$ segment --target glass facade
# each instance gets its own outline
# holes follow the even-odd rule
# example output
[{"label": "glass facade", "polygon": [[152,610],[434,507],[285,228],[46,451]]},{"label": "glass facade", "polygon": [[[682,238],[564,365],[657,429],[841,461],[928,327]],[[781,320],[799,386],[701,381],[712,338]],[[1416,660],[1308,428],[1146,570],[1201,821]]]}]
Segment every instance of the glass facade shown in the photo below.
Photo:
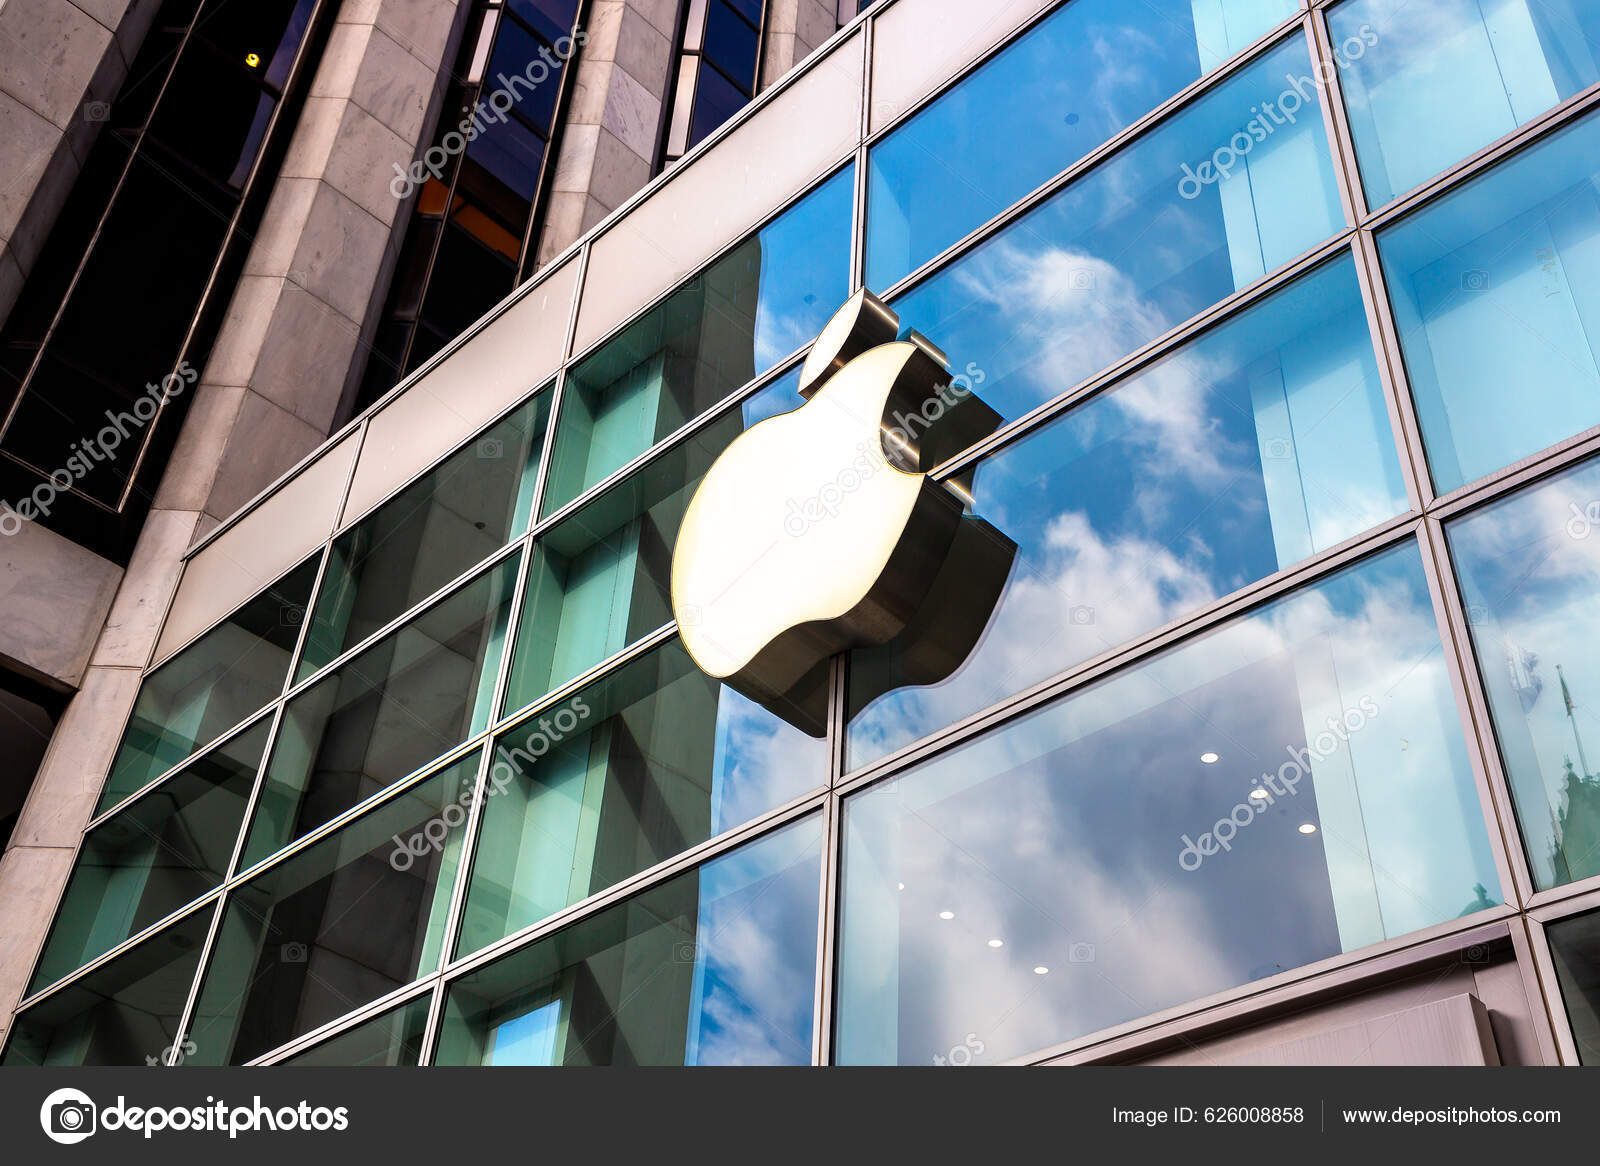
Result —
[{"label": "glass facade", "polygon": [[[1600,595],[1600,449],[1586,271],[1597,153],[1585,6],[1362,1],[1122,5],[1067,0],[877,134],[841,157],[773,218],[527,391],[523,401],[372,512],[347,516],[316,556],[148,674],[50,940],[4,1049],[5,1063],[266,1062],[396,1064],[958,1063],[1042,1059],[1260,990],[1286,988],[1523,914],[1540,923],[1579,1059],[1593,1057],[1590,895],[1600,871],[1586,751],[1600,749],[1586,611]],[[823,713],[755,703],[695,668],[672,621],[669,564],[688,500],[713,460],[748,427],[797,407],[800,353],[851,290],[853,272],[943,350],[1001,426],[933,471],[1016,550],[987,629],[941,680],[887,647],[828,661],[810,678]],[[1400,107],[1451,69],[1474,100],[1507,103],[1498,122],[1455,104],[1414,144]]]},{"label": "glass facade", "polygon": [[571,371],[557,428],[550,482],[544,502],[546,517],[811,341],[849,292],[850,217],[854,186],[853,168],[847,167],[676,290]]},{"label": "glass facade", "polygon": [[102,813],[274,699],[284,688],[316,575],[316,560],[309,560],[160,666],[144,680],[98,806]]},{"label": "glass facade", "polygon": [[702,1065],[805,1064],[810,1062],[821,837],[820,823],[813,817],[733,851],[464,977],[451,987],[435,1063],[443,1065]]},{"label": "glass facade", "polygon": [[1600,80],[1600,10],[1582,0],[1347,0],[1328,9],[1328,25],[1369,206],[1381,206]]},{"label": "glass facade", "polygon": [[[1593,256],[1600,252],[1600,161],[1600,119],[1591,114],[1378,234],[1378,244],[1434,483],[1443,494],[1600,422],[1600,372],[1594,338],[1600,334],[1600,290]],[[1505,385],[1538,385],[1536,394],[1505,392]]]},{"label": "glass facade", "polygon": [[[1009,421],[1045,403],[1339,231],[1345,225],[1305,40],[1298,33],[1273,48],[992,236],[892,302],[902,319],[986,375],[981,399]],[[1269,105],[1282,121],[1263,112]]]},{"label": "glass facade", "polygon": [[1121,0],[1073,0],[872,148],[868,203],[867,287],[884,290],[1069,166],[1295,13],[1296,0],[1227,0],[1210,4],[1165,0],[1129,5]]},{"label": "glass facade", "polygon": [[1547,933],[1560,990],[1580,1063],[1586,1065],[1600,1064],[1600,915],[1593,912],[1561,920],[1548,926]]},{"label": "glass facade", "polygon": [[1497,880],[1418,553],[1396,548],[845,800],[836,1057],[842,1063],[926,1064],[977,1032],[991,1058],[1002,1059],[1494,905]]},{"label": "glass facade", "polygon": [[933,687],[902,687],[903,663],[892,648],[858,651],[851,665],[861,687],[886,694],[853,714],[846,756],[852,769],[1333,545],[1408,508],[1352,260],[1347,255],[1304,277],[1131,377],[1083,401],[1018,442],[978,462],[971,492],[974,511],[1018,544],[1018,557],[984,639],[953,677]]}]

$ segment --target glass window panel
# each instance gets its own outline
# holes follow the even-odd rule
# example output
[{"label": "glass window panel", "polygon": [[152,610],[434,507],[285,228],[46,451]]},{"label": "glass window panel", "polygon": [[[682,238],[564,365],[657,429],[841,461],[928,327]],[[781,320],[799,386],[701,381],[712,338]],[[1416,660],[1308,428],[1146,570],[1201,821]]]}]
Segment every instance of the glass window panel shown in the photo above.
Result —
[{"label": "glass window panel", "polygon": [[729,80],[713,65],[703,60],[698,73],[694,97],[694,107],[688,146],[692,148],[740,111],[749,102],[749,96]]},{"label": "glass window panel", "polygon": [[1600,913],[1592,912],[1548,924],[1546,932],[1563,1001],[1581,1063],[1585,1065],[1600,1064]]},{"label": "glass window panel", "polygon": [[450,989],[434,1063],[444,1065],[730,1065],[810,1063],[812,1041],[821,843],[820,820],[814,816],[725,855],[456,981]]},{"label": "glass window panel", "polygon": [[1297,12],[1297,0],[1148,0],[1132,6],[1124,0],[1072,0],[879,143],[870,153],[867,284],[879,290],[890,286]]},{"label": "glass window panel", "polygon": [[[429,277],[420,322],[449,340],[465,331],[513,289],[522,238],[488,216],[476,204],[459,204],[445,225]],[[412,367],[418,366],[426,356],[412,356]],[[443,345],[442,339],[428,351],[427,356]]]},{"label": "glass window panel", "polygon": [[1591,654],[1600,641],[1600,535],[1600,464],[1591,462],[1503,499],[1447,526],[1479,664],[1535,884],[1540,889],[1600,874],[1600,662]]},{"label": "glass window panel", "polygon": [[285,706],[245,849],[243,865],[248,866],[421,768],[488,725],[519,558],[515,553],[297,695]]},{"label": "glass window panel", "polygon": [[212,750],[91,831],[84,838],[29,991],[36,992],[218,886],[226,875],[270,729],[270,718],[263,718],[257,725]]},{"label": "glass window panel", "polygon": [[[813,736],[702,673],[676,641],[622,667],[559,706],[513,728],[497,740],[481,838],[465,908],[460,952],[475,950],[827,783],[826,745],[816,725]],[[826,666],[817,687],[825,692]]]},{"label": "glass window panel", "polygon": [[542,36],[554,42],[560,37],[571,32],[575,21],[577,5],[576,0],[510,0],[506,7],[534,27]]},{"label": "glass window panel", "polygon": [[853,169],[846,167],[645,315],[571,372],[562,401],[545,514],[550,514],[813,339],[848,295]]},{"label": "glass window panel", "polygon": [[626,647],[636,639],[671,622],[670,571],[672,551],[687,504],[712,463],[742,431],[763,418],[799,407],[798,372],[786,375],[657,458],[550,529],[535,545],[505,704],[507,713],[526,705]]},{"label": "glass window panel", "polygon": [[742,88],[748,91],[753,90],[758,53],[758,35],[756,29],[720,0],[710,0],[707,9],[704,48],[705,55]]},{"label": "glass window panel", "polygon": [[533,401],[498,423],[335,540],[298,670],[298,679],[304,679],[447,584],[527,528],[541,455],[550,393],[542,393]]},{"label": "glass window panel", "polygon": [[[979,464],[972,485],[975,511],[1019,547],[1006,588],[978,648],[951,678],[934,687],[905,687],[905,660],[889,647],[856,652],[852,661],[853,717],[847,740],[847,765],[859,766],[1356,534],[1408,507],[1353,261],[1347,255],[1313,272]],[[859,702],[885,692],[863,710]],[[970,569],[953,560],[947,570]]]},{"label": "glass window panel", "polygon": [[1329,10],[1328,21],[1367,200],[1375,208],[1423,182],[1600,79],[1600,10],[1589,0],[1350,0]]},{"label": "glass window panel", "polygon": [[414,1067],[419,1063],[431,998],[425,995],[391,1010],[278,1063],[298,1067],[316,1066],[321,1067],[378,1066]]},{"label": "glass window panel", "polygon": [[281,695],[319,564],[314,556],[145,677],[97,808],[101,813]]},{"label": "glass window panel", "polygon": [[1495,869],[1418,549],[1411,543],[1384,553],[998,729],[845,802],[837,1051],[841,1063],[934,1063],[975,1033],[986,1061],[998,1061],[1495,905]]},{"label": "glass window panel", "polygon": [[1600,117],[1591,114],[1378,235],[1378,244],[1434,484],[1445,493],[1600,422],[1600,373],[1594,344],[1600,325]]},{"label": "glass window panel", "polygon": [[982,399],[1008,420],[1024,414],[1322,241],[1344,225],[1305,40],[1296,34],[894,303],[906,327],[915,327],[950,355],[955,368],[971,362],[988,376]]},{"label": "glass window panel", "polygon": [[371,810],[330,837],[272,867],[231,893],[197,1005],[188,1064],[241,1064],[438,969],[461,843],[459,825],[467,819],[480,758],[474,753]]},{"label": "glass window panel", "polygon": [[140,1066],[160,1064],[173,1045],[214,912],[207,908],[189,915],[75,982],[16,1015],[0,1063],[6,1066]]},{"label": "glass window panel", "polygon": [[[486,205],[488,216],[504,234],[496,237],[500,248],[514,259],[520,257],[523,230],[536,195],[546,144],[543,138],[516,119],[477,138],[468,149],[468,157],[474,166],[470,194]],[[463,181],[470,177],[464,172]]]},{"label": "glass window panel", "polygon": [[[500,23],[485,82],[486,96],[497,88],[506,92],[516,100],[512,116],[543,128],[551,123],[561,76],[560,59],[547,44],[535,36],[516,19],[503,19]],[[497,124],[490,127],[487,136],[491,137],[512,127]]]}]

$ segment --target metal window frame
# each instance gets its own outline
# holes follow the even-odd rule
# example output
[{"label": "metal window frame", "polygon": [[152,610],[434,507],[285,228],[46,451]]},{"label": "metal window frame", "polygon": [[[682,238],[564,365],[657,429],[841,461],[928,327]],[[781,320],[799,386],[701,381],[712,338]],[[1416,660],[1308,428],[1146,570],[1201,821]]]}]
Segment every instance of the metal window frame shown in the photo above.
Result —
[{"label": "metal window frame", "polygon": [[[1348,223],[1342,232],[1214,305],[939,468],[948,477],[1012,442],[1348,249],[1353,258],[1411,507],[1379,526],[1069,669],[855,772],[844,771],[844,662],[832,664],[828,727],[829,767],[826,786],[675,856],[476,952],[453,958],[447,948],[442,969],[256,1059],[270,1064],[336,1035],[400,1003],[432,993],[423,1062],[431,1061],[448,986],[455,979],[663,881],[809,814],[821,813],[824,830],[812,1060],[831,1062],[843,827],[843,798],[1374,554],[1412,543],[1418,547],[1505,904],[1042,1049],[1021,1059],[1028,1062],[1093,1060],[1213,1025],[1265,1014],[1261,1002],[1308,1002],[1327,990],[1380,982],[1425,959],[1483,941],[1511,941],[1532,1003],[1545,1007],[1550,1032],[1540,1032],[1540,1045],[1567,1062],[1575,1058],[1543,932],[1545,923],[1600,907],[1600,876],[1541,891],[1533,890],[1447,544],[1445,522],[1600,453],[1600,426],[1439,497],[1432,486],[1377,247],[1376,232],[1600,106],[1600,84],[1584,90],[1381,207],[1367,208],[1332,56],[1326,12],[1337,0],[1315,1],[896,284],[890,294],[906,290],[978,246],[1077,177],[1298,32],[1334,79],[1323,95],[1324,126]],[[676,291],[676,286],[578,353],[572,346],[590,246],[666,179],[657,179],[547,266],[550,272],[574,255],[580,264],[561,368],[556,376],[532,527],[512,545],[521,548],[593,498],[667,453],[792,368],[799,351],[553,513],[538,521],[566,378],[574,367]],[[867,68],[859,142],[822,180],[784,202],[777,215],[853,162],[857,192],[852,215],[851,287],[861,286],[869,150],[1054,12],[1050,5],[878,130],[870,133],[871,69]],[[484,748],[483,782],[494,738],[676,635],[668,624],[526,707],[503,717],[427,769],[427,774],[474,748]],[[530,282],[379,400],[339,436],[355,427],[456,349],[535,284]],[[480,815],[475,811],[468,824],[446,927],[452,944],[458,935]],[[809,71],[801,68],[779,82],[684,157],[708,150]],[[236,877],[257,874],[372,807],[373,800]],[[842,38],[862,27],[869,67],[876,21],[895,1],[882,0],[839,31]],[[147,931],[24,1003],[25,1007],[55,992],[148,935]],[[164,921],[215,907],[219,914],[230,882]],[[513,646],[509,635],[495,689],[503,697]],[[706,267],[743,241],[743,237],[706,260]],[[412,775],[385,796],[426,778]]]}]

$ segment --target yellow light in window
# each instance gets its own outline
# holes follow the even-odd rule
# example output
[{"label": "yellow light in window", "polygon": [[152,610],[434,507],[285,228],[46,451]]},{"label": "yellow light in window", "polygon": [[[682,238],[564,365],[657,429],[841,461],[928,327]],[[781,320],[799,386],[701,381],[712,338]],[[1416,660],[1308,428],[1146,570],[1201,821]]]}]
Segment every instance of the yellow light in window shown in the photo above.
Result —
[{"label": "yellow light in window", "polygon": [[259,66],[261,62],[261,58],[259,54],[255,52],[246,53],[245,62],[249,68],[255,68]]}]

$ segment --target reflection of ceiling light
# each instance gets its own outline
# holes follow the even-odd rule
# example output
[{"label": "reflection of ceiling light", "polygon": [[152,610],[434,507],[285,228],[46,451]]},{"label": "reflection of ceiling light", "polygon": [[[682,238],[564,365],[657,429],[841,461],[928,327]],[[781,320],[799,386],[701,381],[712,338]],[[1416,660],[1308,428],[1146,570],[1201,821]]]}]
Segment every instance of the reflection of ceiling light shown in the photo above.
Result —
[{"label": "reflection of ceiling light", "polygon": [[1255,788],[1250,791],[1249,797],[1259,800],[1262,800],[1268,797],[1268,793],[1265,789],[1259,788]]},{"label": "reflection of ceiling light", "polygon": [[905,885],[902,881],[897,884],[897,889],[902,892],[905,888]]},{"label": "reflection of ceiling light", "polygon": [[1205,764],[1214,764],[1220,759],[1217,753],[1208,751],[1201,755],[1200,760]]},{"label": "reflection of ceiling light", "polygon": [[1303,823],[1298,827],[1299,833],[1307,835],[1314,834],[1317,828],[1313,823]]},{"label": "reflection of ceiling light", "polygon": [[948,910],[939,912],[939,918],[946,920],[951,920],[955,917],[953,912]]},{"label": "reflection of ceiling light", "polygon": [[1046,966],[1040,965],[1033,969],[1035,975],[1044,975],[1048,973],[1049,970]]},{"label": "reflection of ceiling light", "polygon": [[999,948],[1003,946],[1003,940],[997,938],[993,938],[986,942],[990,948]]}]

